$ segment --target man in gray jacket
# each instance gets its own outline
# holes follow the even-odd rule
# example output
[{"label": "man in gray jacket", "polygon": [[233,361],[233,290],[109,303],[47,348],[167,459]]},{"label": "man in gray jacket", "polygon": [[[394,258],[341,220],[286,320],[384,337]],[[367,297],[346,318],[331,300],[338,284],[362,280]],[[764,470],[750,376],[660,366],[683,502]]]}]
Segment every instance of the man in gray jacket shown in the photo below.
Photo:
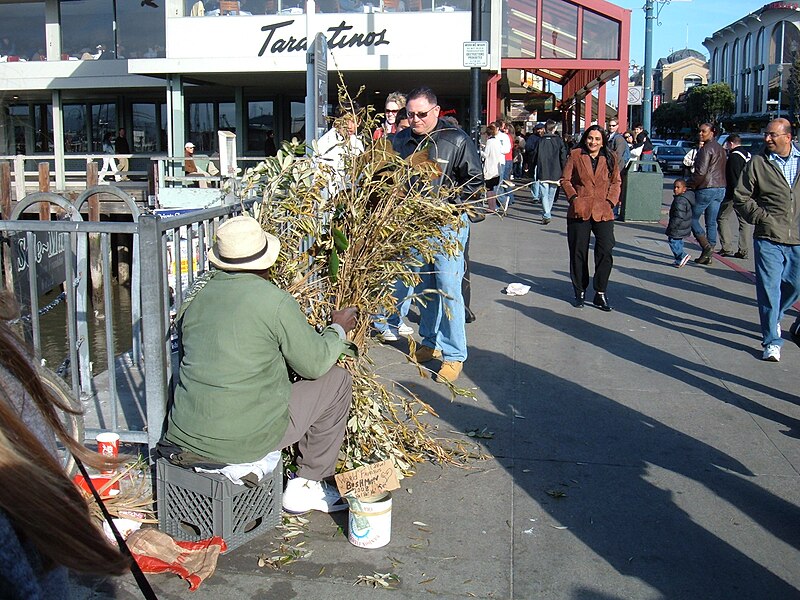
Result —
[{"label": "man in gray jacket", "polygon": [[548,120],[545,125],[545,133],[534,150],[531,162],[535,169],[537,179],[539,183],[539,197],[542,203],[542,224],[546,225],[551,222],[551,213],[563,169],[566,163],[568,151],[564,142],[555,132],[556,122],[552,120]]},{"label": "man in gray jacket", "polygon": [[765,134],[765,148],[764,153],[753,157],[745,167],[734,192],[734,208],[749,223],[754,225],[754,253],[756,277],[756,293],[762,334],[763,360],[779,362],[782,343],[780,321],[784,314],[800,296],[800,216],[798,174],[800,151],[792,145],[791,126],[788,120],[781,118],[769,122]]}]

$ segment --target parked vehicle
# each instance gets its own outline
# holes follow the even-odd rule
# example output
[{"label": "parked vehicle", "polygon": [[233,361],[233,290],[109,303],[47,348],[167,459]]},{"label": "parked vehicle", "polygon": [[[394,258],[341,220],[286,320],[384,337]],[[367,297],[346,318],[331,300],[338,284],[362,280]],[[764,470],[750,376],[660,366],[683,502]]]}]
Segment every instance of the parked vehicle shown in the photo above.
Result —
[{"label": "parked vehicle", "polygon": [[654,157],[661,167],[662,172],[667,173],[682,173],[684,168],[683,160],[689,149],[674,145],[660,145],[654,147],[653,153]]},{"label": "parked vehicle", "polygon": [[[761,153],[764,148],[764,136],[760,133],[741,133],[737,134],[741,137],[741,146],[753,155]],[[719,144],[724,146],[725,143],[730,134],[728,133],[724,133],[718,139]]]}]

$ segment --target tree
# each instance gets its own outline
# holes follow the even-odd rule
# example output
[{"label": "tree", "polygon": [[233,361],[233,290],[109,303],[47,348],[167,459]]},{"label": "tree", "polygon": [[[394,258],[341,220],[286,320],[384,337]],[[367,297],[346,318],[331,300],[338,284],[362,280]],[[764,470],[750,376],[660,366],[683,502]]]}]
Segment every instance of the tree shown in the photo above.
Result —
[{"label": "tree", "polygon": [[793,125],[797,123],[800,115],[800,53],[795,53],[793,62],[790,71],[788,83],[789,104],[790,120]]},{"label": "tree", "polygon": [[686,112],[685,103],[677,102],[669,102],[661,105],[655,110],[652,116],[653,124],[660,134],[674,134],[680,132],[684,127],[689,127],[687,111]]},{"label": "tree", "polygon": [[733,112],[735,104],[735,96],[729,85],[725,83],[717,83],[704,86],[700,85],[691,88],[687,96],[687,111],[691,124],[696,127],[706,122],[714,124],[720,122],[724,117],[729,115]]}]

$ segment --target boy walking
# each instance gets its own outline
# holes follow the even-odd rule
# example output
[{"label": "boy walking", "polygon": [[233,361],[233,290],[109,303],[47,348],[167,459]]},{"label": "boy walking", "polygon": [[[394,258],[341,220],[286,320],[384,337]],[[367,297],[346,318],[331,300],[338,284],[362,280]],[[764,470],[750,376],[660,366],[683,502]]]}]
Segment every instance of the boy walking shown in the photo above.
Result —
[{"label": "boy walking", "polygon": [[674,267],[679,268],[685,266],[692,257],[684,251],[684,238],[690,234],[694,202],[694,196],[692,192],[688,191],[685,180],[678,178],[673,185],[674,196],[669,213],[669,222],[665,232],[674,257]]}]

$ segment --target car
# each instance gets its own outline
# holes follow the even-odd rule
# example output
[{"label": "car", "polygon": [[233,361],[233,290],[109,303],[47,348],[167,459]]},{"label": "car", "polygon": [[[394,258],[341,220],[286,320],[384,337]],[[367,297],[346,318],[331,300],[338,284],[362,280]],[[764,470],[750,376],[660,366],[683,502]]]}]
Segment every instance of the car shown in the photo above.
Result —
[{"label": "car", "polygon": [[668,145],[666,141],[662,139],[655,138],[651,138],[650,142],[654,145],[652,146],[663,145]]},{"label": "car", "polygon": [[683,160],[687,153],[688,148],[672,145],[659,145],[654,147],[653,153],[654,157],[661,167],[662,172],[667,173],[675,172],[680,173],[684,170]]},{"label": "car", "polygon": [[[737,133],[741,138],[741,146],[753,155],[761,153],[764,148],[764,136],[760,133]],[[724,146],[730,134],[726,133],[720,136],[717,141]]]},{"label": "car", "polygon": [[681,140],[676,140],[673,145],[688,149],[694,148],[698,146],[696,141]]}]

